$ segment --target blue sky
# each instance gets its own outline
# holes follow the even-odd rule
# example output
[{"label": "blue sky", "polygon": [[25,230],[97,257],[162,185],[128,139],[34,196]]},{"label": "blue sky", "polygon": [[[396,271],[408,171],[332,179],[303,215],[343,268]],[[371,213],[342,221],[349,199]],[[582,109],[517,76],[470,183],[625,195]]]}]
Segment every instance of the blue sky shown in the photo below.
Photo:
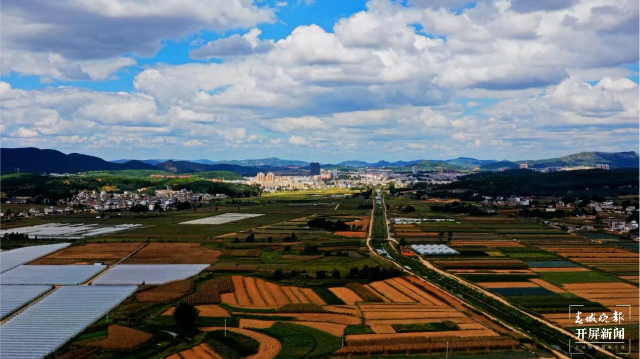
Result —
[{"label": "blue sky", "polygon": [[234,159],[270,157],[325,161],[471,157],[501,159],[549,157],[584,151],[638,151],[638,1],[621,1],[604,12],[595,2],[584,0],[532,4],[518,0],[455,1],[327,0],[256,1],[246,0],[163,1],[154,5],[118,0],[87,3],[73,0],[55,2],[10,0],[3,2],[2,20],[1,129],[4,148],[30,146],[96,155],[109,159],[127,158]]}]

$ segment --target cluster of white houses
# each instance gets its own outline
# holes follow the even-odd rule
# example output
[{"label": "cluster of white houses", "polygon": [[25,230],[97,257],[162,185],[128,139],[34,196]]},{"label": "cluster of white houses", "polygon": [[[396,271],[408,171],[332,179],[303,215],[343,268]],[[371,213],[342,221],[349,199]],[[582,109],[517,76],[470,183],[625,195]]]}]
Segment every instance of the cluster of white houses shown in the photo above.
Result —
[{"label": "cluster of white houses", "polygon": [[[55,205],[44,207],[33,207],[25,211],[14,213],[4,211],[0,213],[0,217],[19,217],[38,216],[86,211],[91,212],[100,212],[104,211],[130,209],[135,206],[146,206],[150,211],[170,208],[179,202],[200,203],[206,203],[214,199],[223,199],[227,197],[225,194],[219,194],[195,193],[184,189],[182,190],[159,190],[155,191],[155,195],[150,195],[145,190],[131,191],[125,191],[121,193],[102,191],[82,191],[67,200],[60,200]],[[33,198],[28,197],[13,197],[7,203],[30,204]]]}]

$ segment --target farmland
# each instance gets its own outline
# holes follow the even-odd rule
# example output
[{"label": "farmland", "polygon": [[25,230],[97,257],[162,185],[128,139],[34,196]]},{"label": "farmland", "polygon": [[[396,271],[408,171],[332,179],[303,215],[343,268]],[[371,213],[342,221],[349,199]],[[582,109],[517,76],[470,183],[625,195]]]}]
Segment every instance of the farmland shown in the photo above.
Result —
[{"label": "farmland", "polygon": [[[435,280],[431,282],[401,271],[391,263],[372,254],[365,242],[371,225],[368,206],[373,198],[333,198],[322,192],[267,195],[233,204],[221,200],[196,210],[104,218],[101,223],[113,225],[135,221],[143,226],[123,232],[78,239],[67,245],[14,260],[17,268],[44,265],[61,268],[103,262],[102,272],[88,274],[85,287],[108,288],[134,284],[139,288],[106,315],[82,327],[54,354],[103,359],[125,357],[171,358],[298,358],[303,356],[321,358],[357,356],[444,354],[449,341],[449,355],[528,357],[551,355],[537,340],[513,330],[510,321],[483,314],[485,308],[466,293],[461,296]],[[423,261],[540,318],[569,329],[573,325],[565,318],[568,304],[583,305],[585,309],[599,311],[614,308],[616,299],[637,304],[637,284],[630,279],[638,273],[613,264],[618,260],[626,263],[638,258],[636,252],[608,244],[596,244],[576,235],[567,235],[536,222],[502,216],[487,218],[430,211],[430,206],[441,202],[391,198],[387,216],[399,220],[389,226],[396,242],[377,245],[394,260],[397,246],[411,265]],[[174,317],[180,302],[190,303],[199,313],[196,333],[187,335]],[[60,289],[44,287],[22,297],[15,293],[16,306],[43,303]],[[459,254],[416,252],[411,245],[445,245]],[[378,213],[372,227],[374,239],[386,228]],[[64,216],[67,223],[91,223],[84,214]],[[404,212],[407,205],[415,206],[416,212]],[[632,317],[637,318],[637,305],[631,307]],[[580,253],[578,249],[583,245],[590,251]],[[204,224],[180,224],[194,220]],[[228,222],[214,218],[236,218]]]}]

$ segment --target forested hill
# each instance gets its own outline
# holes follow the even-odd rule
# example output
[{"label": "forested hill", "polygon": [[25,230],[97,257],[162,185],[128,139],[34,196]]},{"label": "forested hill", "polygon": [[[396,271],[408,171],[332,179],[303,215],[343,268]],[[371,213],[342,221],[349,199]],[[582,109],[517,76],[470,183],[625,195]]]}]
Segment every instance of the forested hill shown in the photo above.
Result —
[{"label": "forested hill", "polygon": [[482,172],[462,177],[460,181],[434,188],[434,193],[449,191],[453,189],[461,189],[490,196],[523,195],[558,196],[570,195],[577,196],[610,196],[638,194],[639,173],[637,168],[622,168],[611,170],[584,170],[543,173],[527,170],[513,170],[502,172]]},{"label": "forested hill", "polygon": [[232,177],[235,173],[222,172],[218,173],[210,172],[204,173],[203,177],[196,176],[188,178],[172,178],[137,176],[134,171],[119,171],[112,173],[102,172],[90,173],[85,176],[63,177],[51,177],[30,173],[0,175],[0,185],[7,198],[18,196],[25,196],[34,197],[38,201],[46,198],[53,201],[70,198],[74,194],[82,190],[115,192],[134,191],[144,187],[150,190],[170,188],[176,190],[186,189],[194,192],[214,194],[225,194],[232,197],[245,197],[258,195],[261,191],[256,187],[243,184],[209,181],[208,178]]},{"label": "forested hill", "polygon": [[244,175],[254,175],[259,172],[259,168],[229,164],[206,164],[187,161],[174,161],[170,160],[153,165],[142,161],[132,160],[118,163],[106,161],[98,157],[74,153],[66,154],[56,150],[32,148],[1,148],[0,153],[1,159],[0,163],[2,174],[19,172],[48,173],[74,173],[92,171],[137,170],[159,170],[177,173],[189,173],[219,171],[232,171]]},{"label": "forested hill", "polygon": [[0,151],[0,161],[2,173],[20,172],[51,173],[72,173],[84,171],[109,170],[121,170],[136,169],[143,170],[156,169],[152,165],[138,161],[130,161],[123,163],[114,163],[106,161],[98,157],[74,153],[68,155],[56,150],[32,148],[2,148]]}]

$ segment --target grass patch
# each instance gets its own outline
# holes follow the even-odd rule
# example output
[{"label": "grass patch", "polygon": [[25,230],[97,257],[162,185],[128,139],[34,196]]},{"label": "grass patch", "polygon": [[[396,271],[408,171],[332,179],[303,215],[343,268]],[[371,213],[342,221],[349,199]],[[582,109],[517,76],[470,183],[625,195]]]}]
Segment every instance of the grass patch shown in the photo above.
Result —
[{"label": "grass patch", "polygon": [[231,312],[231,311],[235,312],[252,313],[275,313],[276,311],[275,309],[271,308],[246,308],[233,306],[225,303],[221,303],[220,306]]},{"label": "grass patch", "polygon": [[551,283],[557,285],[572,283],[597,283],[620,282],[618,278],[598,272],[583,272],[545,272],[541,273],[542,278]]},{"label": "grass patch", "polygon": [[446,331],[459,330],[459,326],[455,323],[450,321],[444,321],[442,322],[421,323],[407,324],[392,324],[392,326],[396,331],[397,333],[420,332]]},{"label": "grass patch", "polygon": [[460,274],[459,276],[474,282],[524,282],[537,277],[536,275],[510,274]]},{"label": "grass patch", "polygon": [[346,304],[332,292],[327,288],[323,287],[319,287],[321,288],[315,288],[313,289],[318,296],[326,303],[329,305],[342,305]]},{"label": "grass patch", "polygon": [[341,339],[322,331],[312,328],[291,323],[277,322],[271,328],[263,329],[262,332],[278,339],[282,344],[282,349],[276,358],[281,359],[314,358],[323,357],[329,357],[333,352],[341,347]]},{"label": "grass patch", "polygon": [[198,317],[198,326],[224,326],[226,321],[226,327],[239,327],[239,319],[234,317]]},{"label": "grass patch", "polygon": [[243,335],[236,333],[227,331],[226,336],[223,330],[216,330],[218,331],[208,332],[205,336],[204,341],[225,358],[234,359],[238,359],[252,355],[257,353],[260,345],[258,341]]},{"label": "grass patch", "polygon": [[374,334],[374,332],[369,325],[350,325],[346,327],[345,331],[345,335],[350,335],[369,334]]}]

